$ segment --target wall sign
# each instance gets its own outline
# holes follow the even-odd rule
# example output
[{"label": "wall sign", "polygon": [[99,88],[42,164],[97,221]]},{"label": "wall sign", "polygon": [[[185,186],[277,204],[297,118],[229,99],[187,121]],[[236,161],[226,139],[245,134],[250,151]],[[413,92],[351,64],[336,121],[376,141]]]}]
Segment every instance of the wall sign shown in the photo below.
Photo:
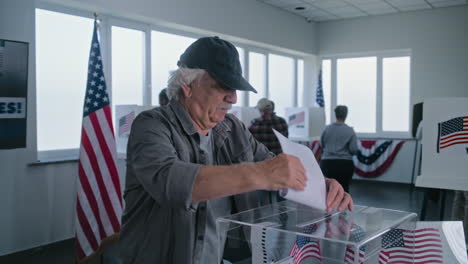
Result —
[{"label": "wall sign", "polygon": [[28,66],[28,43],[15,41],[5,40],[0,39],[0,149],[26,148],[27,102],[27,88]]}]

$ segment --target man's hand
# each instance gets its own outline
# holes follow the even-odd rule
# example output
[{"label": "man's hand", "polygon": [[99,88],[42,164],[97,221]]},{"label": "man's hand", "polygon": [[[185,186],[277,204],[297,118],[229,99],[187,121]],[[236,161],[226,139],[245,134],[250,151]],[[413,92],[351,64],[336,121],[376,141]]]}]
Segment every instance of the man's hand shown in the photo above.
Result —
[{"label": "man's hand", "polygon": [[347,207],[351,212],[353,209],[353,201],[350,195],[344,191],[341,185],[337,181],[333,179],[325,178],[325,180],[327,191],[326,203],[327,207],[327,212],[330,213],[333,209],[337,208],[339,212],[344,211]]},{"label": "man's hand", "polygon": [[277,156],[271,160],[259,163],[261,170],[260,185],[265,189],[270,190],[279,190],[285,188],[291,188],[297,190],[304,190],[307,180],[304,167],[299,159],[295,156],[289,155],[282,153]]}]

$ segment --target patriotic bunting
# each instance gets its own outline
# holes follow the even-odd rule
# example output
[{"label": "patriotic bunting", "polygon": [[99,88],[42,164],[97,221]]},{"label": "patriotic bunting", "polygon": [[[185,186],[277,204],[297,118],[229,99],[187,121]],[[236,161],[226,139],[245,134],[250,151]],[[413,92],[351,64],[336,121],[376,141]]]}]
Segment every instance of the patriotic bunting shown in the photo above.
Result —
[{"label": "patriotic bunting", "polygon": [[372,178],[377,177],[383,174],[390,166],[404,143],[404,140],[360,140],[360,144],[358,143],[359,151],[357,155],[353,157],[355,166],[355,173],[362,177]]},{"label": "patriotic bunting", "polygon": [[[382,175],[390,167],[399,151],[405,142],[404,140],[358,140],[358,146],[359,150],[358,154],[354,156],[355,173],[361,177],[372,178]],[[322,152],[319,139],[311,142],[298,142],[310,147],[315,157],[319,162]]]}]

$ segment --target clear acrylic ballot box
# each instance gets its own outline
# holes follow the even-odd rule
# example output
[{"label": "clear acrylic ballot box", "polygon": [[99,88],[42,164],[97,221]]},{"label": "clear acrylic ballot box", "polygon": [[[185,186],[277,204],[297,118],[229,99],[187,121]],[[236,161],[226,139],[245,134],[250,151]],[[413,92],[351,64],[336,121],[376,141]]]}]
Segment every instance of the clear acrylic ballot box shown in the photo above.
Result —
[{"label": "clear acrylic ballot box", "polygon": [[328,263],[332,264],[345,263],[360,263],[371,264],[386,263],[390,255],[403,254],[403,259],[407,260],[412,258],[413,250],[411,242],[414,238],[413,230],[415,229],[417,217],[415,213],[363,206],[355,206],[353,211],[335,212],[328,214],[324,211],[315,209],[289,201],[278,203],[250,210],[217,219],[219,245],[218,256],[221,257],[223,253],[225,240],[227,244],[226,248],[234,248],[242,243],[248,244],[247,257],[242,263],[292,264],[299,263]]}]

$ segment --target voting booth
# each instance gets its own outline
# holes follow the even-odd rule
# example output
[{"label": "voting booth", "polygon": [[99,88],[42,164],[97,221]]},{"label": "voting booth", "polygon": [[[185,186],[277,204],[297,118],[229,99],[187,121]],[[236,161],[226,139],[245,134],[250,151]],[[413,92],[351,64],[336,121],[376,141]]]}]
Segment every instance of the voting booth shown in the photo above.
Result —
[{"label": "voting booth", "polygon": [[421,174],[416,179],[416,186],[441,189],[458,190],[468,191],[468,182],[467,178],[468,166],[468,98],[432,98],[424,101],[424,107],[422,127],[422,167]]},{"label": "voting booth", "polygon": [[136,116],[141,112],[153,108],[153,106],[128,105],[116,105],[115,108],[115,121],[114,119],[116,130],[116,142],[117,152],[120,157],[124,157],[126,153],[126,150],[128,142],[128,138],[131,130],[131,126]]},{"label": "voting booth", "polygon": [[252,120],[261,116],[258,109],[254,107],[247,107],[233,106],[229,111],[228,113],[232,114],[238,118],[240,120],[248,127],[250,126]]},{"label": "voting booth", "polygon": [[287,107],[286,110],[286,114],[285,119],[288,124],[289,134],[289,138],[296,141],[306,141],[310,140],[314,138],[319,138],[322,132],[325,127],[325,114],[323,108],[313,107]]},{"label": "voting booth", "polygon": [[[284,201],[279,203],[258,208],[218,219],[216,227],[224,232],[219,232],[220,245],[223,245],[226,239],[247,242],[251,251],[250,262],[245,263],[291,264],[296,263],[328,263],[332,264],[349,263],[377,264],[384,259],[388,259],[395,248],[405,247],[400,243],[405,237],[406,247],[407,263],[413,263],[413,244],[414,237],[410,235],[416,227],[416,214],[401,211],[363,206],[356,206],[353,211],[337,212],[329,214],[322,210],[315,209],[290,201]],[[222,254],[224,248],[220,248],[218,254]]]}]

